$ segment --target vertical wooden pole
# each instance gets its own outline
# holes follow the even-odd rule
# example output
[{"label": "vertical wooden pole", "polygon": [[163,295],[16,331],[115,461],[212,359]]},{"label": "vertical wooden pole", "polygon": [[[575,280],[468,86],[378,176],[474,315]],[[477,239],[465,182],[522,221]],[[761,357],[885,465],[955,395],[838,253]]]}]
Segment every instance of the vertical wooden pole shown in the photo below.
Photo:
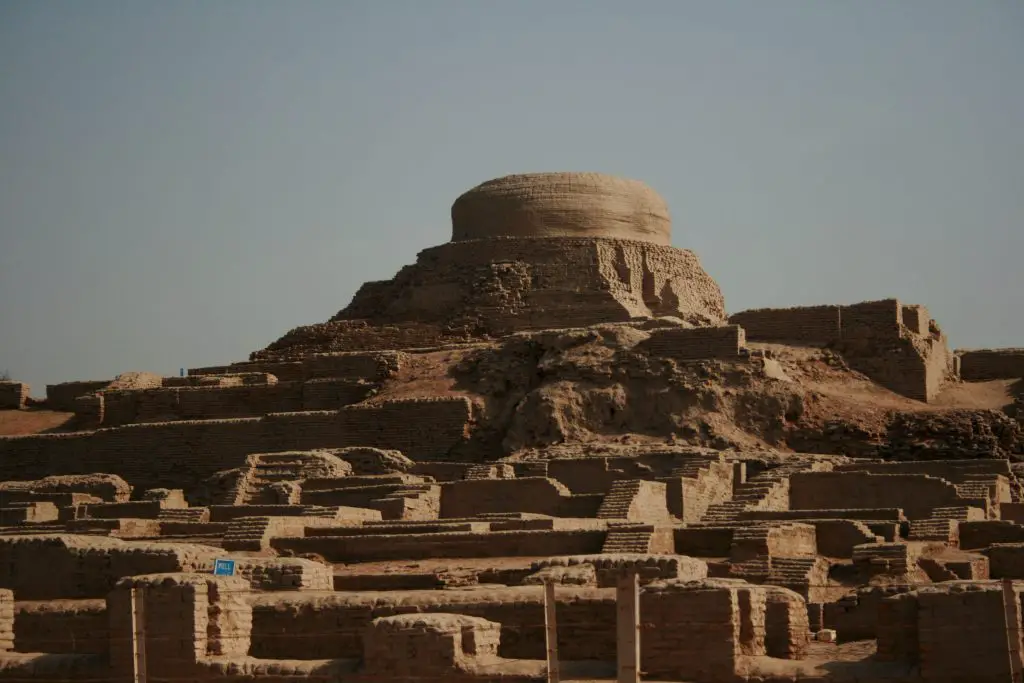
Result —
[{"label": "vertical wooden pole", "polygon": [[617,683],[640,683],[639,598],[638,576],[634,571],[619,579],[617,590],[617,648],[618,654]]},{"label": "vertical wooden pole", "polygon": [[545,581],[544,587],[545,630],[546,634],[547,672],[547,683],[560,683],[560,678],[557,633],[555,587],[554,583],[550,581]]},{"label": "vertical wooden pole", "polygon": [[1024,683],[1024,657],[1021,650],[1021,616],[1020,603],[1011,579],[1004,579],[1002,583],[1004,614],[1011,678],[1012,683]]},{"label": "vertical wooden pole", "polygon": [[146,654],[145,640],[146,636],[145,629],[145,605],[143,597],[143,588],[131,588],[133,667],[133,683],[146,683],[147,679]]}]

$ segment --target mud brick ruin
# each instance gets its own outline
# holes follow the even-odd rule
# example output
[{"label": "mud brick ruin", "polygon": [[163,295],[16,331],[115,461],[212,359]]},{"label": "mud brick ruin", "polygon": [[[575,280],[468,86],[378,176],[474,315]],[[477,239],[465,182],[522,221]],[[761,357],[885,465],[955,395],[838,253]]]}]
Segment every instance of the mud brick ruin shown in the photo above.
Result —
[{"label": "mud brick ruin", "polygon": [[[454,201],[451,242],[425,250],[392,279],[364,284],[348,306],[325,322],[296,328],[242,362],[192,369],[182,378],[131,371],[113,379],[48,385],[45,400],[31,398],[24,383],[0,382],[3,415],[58,414],[59,425],[0,439],[0,681],[502,682],[596,680],[1004,683],[1021,671],[1024,579],[1024,501],[1017,463],[1023,454],[1024,349],[953,351],[925,307],[897,300],[727,313],[721,290],[692,252],[671,246],[669,209],[655,192],[638,182],[591,174],[516,175],[483,183]],[[217,560],[234,560],[233,570],[215,574]]]}]

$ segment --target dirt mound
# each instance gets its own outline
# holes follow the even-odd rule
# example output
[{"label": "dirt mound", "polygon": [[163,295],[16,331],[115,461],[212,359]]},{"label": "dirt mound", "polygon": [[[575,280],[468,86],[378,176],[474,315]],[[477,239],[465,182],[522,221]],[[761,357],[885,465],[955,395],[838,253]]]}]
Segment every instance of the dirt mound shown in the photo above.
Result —
[{"label": "dirt mound", "polygon": [[1015,398],[1010,383],[952,384],[936,404],[926,404],[894,394],[849,368],[840,354],[826,349],[753,344],[749,357],[728,361],[679,362],[653,354],[643,343],[651,332],[633,324],[514,334],[499,342],[474,348],[418,354],[405,370],[384,386],[375,400],[419,395],[456,394],[470,397],[476,406],[476,422],[471,448],[484,450],[490,457],[559,444],[666,443],[726,449],[763,449],[896,458],[999,457],[1024,454],[1024,442],[1019,423],[1010,416]]}]

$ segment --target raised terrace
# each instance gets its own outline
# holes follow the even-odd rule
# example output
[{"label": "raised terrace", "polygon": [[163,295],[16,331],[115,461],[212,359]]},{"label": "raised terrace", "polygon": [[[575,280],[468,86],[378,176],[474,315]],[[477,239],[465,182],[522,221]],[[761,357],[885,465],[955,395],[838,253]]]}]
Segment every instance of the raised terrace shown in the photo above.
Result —
[{"label": "raised terrace", "polygon": [[748,311],[727,316],[722,293],[692,252],[674,246],[668,207],[643,183],[595,174],[552,173],[501,177],[468,190],[453,203],[451,241],[424,251],[391,280],[367,283],[329,322],[297,328],[243,361],[194,368],[178,378],[131,371],[108,380],[52,384],[38,400],[22,382],[0,382],[0,426],[44,415],[57,426],[14,429],[0,439],[0,682],[134,681],[492,683],[568,681],[1004,683],[1024,667],[1024,490],[1016,464],[1024,452],[1015,394],[1024,370],[1018,349],[949,352],[944,335],[924,307],[890,299],[859,304]]}]

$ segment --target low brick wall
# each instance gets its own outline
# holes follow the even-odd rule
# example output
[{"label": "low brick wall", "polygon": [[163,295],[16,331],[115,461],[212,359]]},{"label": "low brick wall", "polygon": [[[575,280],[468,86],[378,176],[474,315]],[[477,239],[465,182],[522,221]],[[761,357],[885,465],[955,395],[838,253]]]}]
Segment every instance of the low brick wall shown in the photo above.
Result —
[{"label": "low brick wall", "polygon": [[15,651],[25,653],[43,652],[58,654],[91,654],[106,655],[110,648],[106,599],[85,599],[81,600],[41,601],[20,601],[15,603],[14,621]]},{"label": "low brick wall", "polygon": [[278,538],[271,541],[272,547],[279,551],[291,551],[297,553],[315,553],[332,562],[371,562],[389,560],[407,560],[433,558],[537,557],[567,554],[596,554],[601,552],[607,532],[603,530],[552,530],[548,531],[509,531],[478,533],[403,534],[350,536],[316,536],[301,538]]},{"label": "low brick wall", "polygon": [[[422,591],[368,594],[360,593],[339,593],[322,595],[274,594],[254,597],[251,656],[274,659],[361,658],[363,650],[363,639],[370,622],[375,618],[410,613],[453,613],[479,617],[500,623],[502,630],[499,655],[510,658],[545,659],[543,587],[459,591]],[[560,657],[567,660],[593,658],[595,652],[607,652],[609,659],[615,659],[615,590],[559,587],[556,593]]]}]

